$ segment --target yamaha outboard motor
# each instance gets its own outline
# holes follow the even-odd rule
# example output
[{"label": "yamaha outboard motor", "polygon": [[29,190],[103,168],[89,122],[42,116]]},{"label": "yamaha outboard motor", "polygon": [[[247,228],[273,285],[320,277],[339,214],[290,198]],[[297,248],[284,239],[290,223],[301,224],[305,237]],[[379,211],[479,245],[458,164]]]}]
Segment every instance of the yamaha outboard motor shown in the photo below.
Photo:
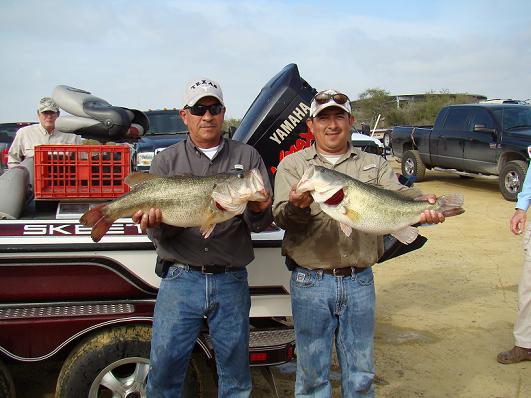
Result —
[{"label": "yamaha outboard motor", "polygon": [[102,142],[113,141],[131,141],[137,139],[149,129],[149,122],[145,114],[138,110],[113,106],[106,101],[93,95],[89,92],[64,85],[59,85],[54,89],[52,97],[59,107],[73,116],[62,116],[58,118],[55,125],[58,130],[65,132],[78,134],[86,138],[91,138]]},{"label": "yamaha outboard motor", "polygon": [[267,82],[246,113],[232,138],[250,145],[256,148],[264,160],[272,181],[278,164],[286,155],[311,145],[312,135],[307,129],[306,120],[309,116],[310,103],[316,92],[299,74],[296,64],[290,64],[285,67],[275,76]]}]

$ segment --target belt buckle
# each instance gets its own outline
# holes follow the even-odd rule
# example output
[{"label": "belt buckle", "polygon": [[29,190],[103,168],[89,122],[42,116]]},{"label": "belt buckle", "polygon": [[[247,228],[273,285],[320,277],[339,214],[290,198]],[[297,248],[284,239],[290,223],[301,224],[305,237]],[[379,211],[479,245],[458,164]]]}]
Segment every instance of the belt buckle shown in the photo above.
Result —
[{"label": "belt buckle", "polygon": [[210,267],[207,265],[202,265],[201,268],[201,272],[206,275],[212,275],[215,273],[213,272],[209,272],[207,269]]}]

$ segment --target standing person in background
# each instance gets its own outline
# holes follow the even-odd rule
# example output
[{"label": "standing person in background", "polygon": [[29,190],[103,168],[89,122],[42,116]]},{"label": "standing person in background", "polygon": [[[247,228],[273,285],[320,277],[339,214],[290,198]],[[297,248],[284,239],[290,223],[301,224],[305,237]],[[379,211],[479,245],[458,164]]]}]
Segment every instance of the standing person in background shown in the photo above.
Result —
[{"label": "standing person in background", "polygon": [[[272,221],[271,208],[272,201],[269,195],[264,202],[249,202],[244,214],[217,225],[208,239],[204,239],[199,228],[179,228],[161,223],[161,209],[153,209],[145,213],[139,211],[132,216],[154,243],[159,258],[157,274],[162,277],[155,308],[150,359],[151,364],[146,395],[151,398],[167,397],[177,398],[182,396],[182,387],[191,354],[206,317],[214,349],[217,366],[219,397],[249,397],[251,390],[251,378],[249,364],[249,321],[250,299],[246,267],[254,258],[250,231],[257,232],[269,226]],[[184,106],[180,114],[189,130],[187,138],[157,154],[151,165],[150,172],[162,176],[172,176],[180,174],[207,176],[239,169],[248,170],[255,168],[260,169],[266,190],[270,193],[271,189],[265,164],[256,150],[248,145],[221,137],[225,110],[221,88],[218,83],[210,79],[197,79],[186,85]]]},{"label": "standing person in background", "polygon": [[34,147],[38,145],[49,144],[81,144],[81,137],[77,135],[69,133],[64,133],[55,129],[55,123],[60,113],[59,108],[55,102],[49,97],[45,97],[40,100],[37,110],[37,115],[40,123],[24,127],[18,130],[8,152],[8,167],[11,168],[19,164],[26,158],[34,156]]},{"label": "standing person in background", "polygon": [[[374,376],[373,353],[375,296],[372,267],[383,253],[383,237],[353,230],[349,238],[341,231],[337,222],[321,211],[309,192],[297,193],[294,188],[309,165],[317,165],[336,170],[366,183],[401,192],[410,197],[419,197],[420,192],[400,184],[390,165],[383,157],[363,152],[350,144],[350,130],[354,122],[348,97],[334,89],[319,92],[312,100],[307,124],[315,138],[315,143],[310,147],[285,157],[278,167],[275,179],[275,193],[273,213],[276,224],[285,230],[282,248],[288,268],[292,269],[291,286],[291,296],[297,348],[297,372],[295,390],[295,397],[331,397],[331,385],[328,377],[332,358],[332,348],[334,339],[341,372],[342,397],[374,397],[373,380]],[[426,210],[421,216],[421,222],[436,223],[444,221],[444,216],[438,212]],[[435,202],[435,195],[420,197]]]},{"label": "standing person in background", "polygon": [[522,275],[519,283],[518,294],[518,309],[517,318],[514,326],[513,333],[515,341],[515,345],[511,350],[499,353],[497,357],[498,362],[505,364],[509,364],[531,360],[531,225],[526,225],[527,215],[527,211],[531,202],[531,173],[529,167],[528,169],[522,190],[518,195],[518,199],[515,207],[515,211],[510,221],[510,230],[516,235],[521,235],[525,229],[525,235],[523,240],[524,250],[524,261]]}]

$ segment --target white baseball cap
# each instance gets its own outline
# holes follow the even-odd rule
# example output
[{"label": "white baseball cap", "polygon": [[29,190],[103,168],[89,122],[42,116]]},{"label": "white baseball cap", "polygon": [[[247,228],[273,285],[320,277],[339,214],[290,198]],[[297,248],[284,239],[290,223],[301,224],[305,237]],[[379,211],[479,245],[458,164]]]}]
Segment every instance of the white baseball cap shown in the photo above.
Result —
[{"label": "white baseball cap", "polygon": [[[349,114],[351,114],[351,108],[350,101],[346,95],[336,90],[329,89],[320,92],[316,94],[312,100],[310,107],[310,117],[314,117],[324,109],[330,107],[336,107],[340,108],[344,110]],[[345,99],[345,102],[341,103],[343,99]],[[340,100],[338,103],[338,98]]]},{"label": "white baseball cap", "polygon": [[219,84],[213,80],[206,78],[201,78],[190,81],[186,86],[184,96],[184,105],[190,107],[195,105],[201,98],[208,97],[213,97],[219,100],[222,105],[224,105],[222,92],[221,88]]}]

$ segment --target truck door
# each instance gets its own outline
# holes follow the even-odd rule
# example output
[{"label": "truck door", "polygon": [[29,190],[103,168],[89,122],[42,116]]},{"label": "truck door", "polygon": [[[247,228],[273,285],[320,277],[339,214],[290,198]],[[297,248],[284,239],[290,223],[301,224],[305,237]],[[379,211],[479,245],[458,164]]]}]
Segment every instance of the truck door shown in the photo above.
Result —
[{"label": "truck door", "polygon": [[493,117],[486,109],[476,108],[471,113],[464,143],[464,167],[466,171],[481,173],[496,173],[496,158],[497,136],[495,129],[496,125]]},{"label": "truck door", "polygon": [[448,113],[445,119],[439,125],[435,124],[430,140],[432,147],[432,159],[434,165],[453,169],[462,170],[463,166],[463,157],[464,151],[463,138],[463,134],[466,130],[467,121],[470,109],[466,107],[452,107],[448,109]]}]

